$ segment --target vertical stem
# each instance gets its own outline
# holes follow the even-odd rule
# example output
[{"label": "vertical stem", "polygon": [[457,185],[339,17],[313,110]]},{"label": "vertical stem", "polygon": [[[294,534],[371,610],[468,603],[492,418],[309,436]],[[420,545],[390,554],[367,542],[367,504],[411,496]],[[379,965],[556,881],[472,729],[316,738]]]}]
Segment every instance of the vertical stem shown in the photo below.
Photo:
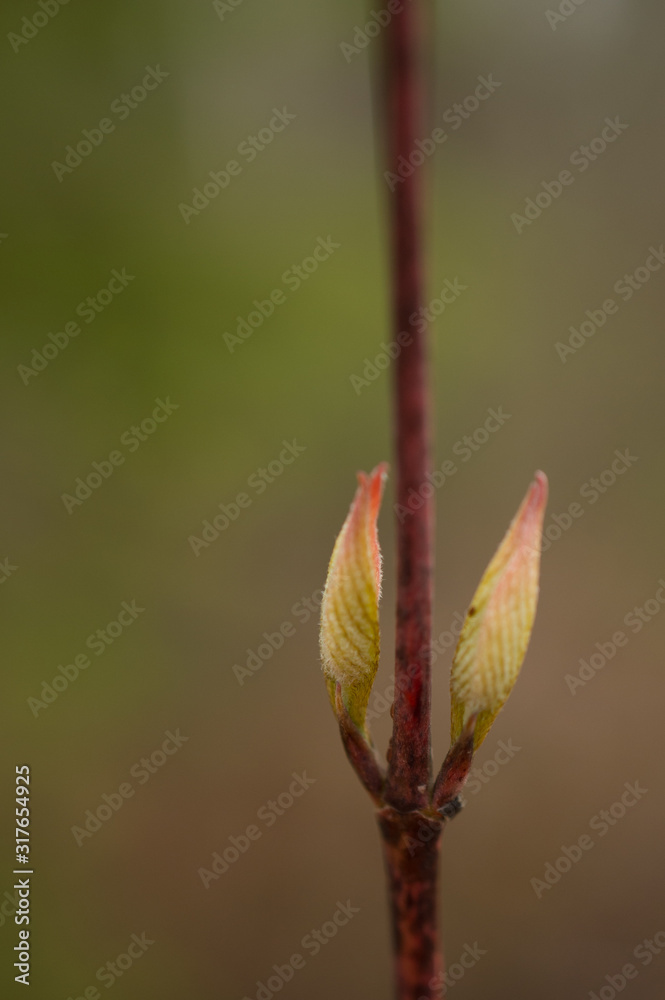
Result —
[{"label": "vertical stem", "polygon": [[437,898],[437,879],[442,823],[415,811],[405,815],[386,807],[378,813],[383,842],[385,866],[388,879],[393,935],[395,985],[397,1000],[428,1000],[442,995],[442,975],[443,965],[438,943]]},{"label": "vertical stem", "polygon": [[392,274],[394,335],[411,334],[395,363],[395,419],[398,521],[397,556],[398,560],[395,687],[393,728],[383,806],[379,813],[392,916],[396,995],[399,1000],[425,1000],[440,995],[442,963],[437,926],[437,879],[442,820],[429,805],[431,774],[431,687],[430,668],[433,542],[433,514],[430,496],[424,496],[429,468],[430,435],[425,331],[412,325],[410,317],[422,308],[424,283],[421,191],[423,170],[412,162],[416,140],[422,137],[421,120],[423,99],[420,0],[408,0],[386,27],[386,126],[391,193]]},{"label": "vertical stem", "polygon": [[392,234],[392,286],[394,290],[394,335],[407,330],[412,338],[398,356],[395,367],[395,427],[396,431],[398,528],[397,551],[398,563],[394,724],[385,800],[402,811],[426,806],[431,775],[430,710],[430,666],[433,528],[432,500],[423,496],[429,464],[430,433],[426,365],[426,337],[420,325],[413,329],[408,318],[422,306],[424,283],[421,192],[423,167],[410,164],[416,139],[422,138],[421,124],[423,99],[420,10],[419,0],[411,0],[394,16],[386,29],[386,108],[389,170],[400,179],[394,180],[391,200]]}]

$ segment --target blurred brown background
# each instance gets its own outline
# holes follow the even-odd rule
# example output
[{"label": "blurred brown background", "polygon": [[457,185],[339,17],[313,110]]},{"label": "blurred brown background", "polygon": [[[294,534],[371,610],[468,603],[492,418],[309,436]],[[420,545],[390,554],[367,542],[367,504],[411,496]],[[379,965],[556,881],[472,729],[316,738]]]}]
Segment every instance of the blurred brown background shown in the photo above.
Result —
[{"label": "blurred brown background", "polygon": [[[115,998],[248,998],[297,952],[306,962],[278,992],[292,1000],[389,996],[388,926],[378,840],[370,804],[344,758],[319,671],[316,616],[300,604],[322,586],[332,545],[353,494],[356,471],[391,457],[390,372],[353,384],[392,337],[387,309],[386,195],[371,106],[380,36],[353,52],[373,8],[361,2],[67,4],[31,33],[37,2],[3,7],[5,117],[0,251],[5,279],[1,552],[10,567],[0,588],[5,658],[2,790],[2,991],[13,996],[12,848],[14,764],[33,767],[33,996],[68,999],[93,986]],[[614,289],[665,242],[662,5],[588,0],[558,20],[558,6],[516,2],[436,3],[431,11],[432,94],[428,130],[443,126],[449,137],[427,161],[431,300],[456,279],[465,288],[432,325],[438,465],[452,457],[458,470],[437,493],[436,636],[462,612],[537,467],[550,476],[549,534],[574,502],[583,511],[543,555],[541,605],[523,676],[481,752],[464,812],[445,834],[441,907],[448,959],[455,964],[467,946],[486,952],[450,991],[456,1000],[610,997],[610,980],[629,962],[639,971],[621,993],[632,1000],[661,998],[665,958],[634,949],[665,928],[661,733],[664,614],[655,596],[665,575],[662,323],[665,267],[638,273],[632,296]],[[57,355],[31,377],[22,370],[64,325],[123,268],[133,277]],[[390,684],[393,637],[394,521],[390,483],[379,525],[385,559],[382,660],[376,695]],[[448,744],[448,649],[436,657],[434,689],[434,755],[437,768]],[[29,703],[77,654],[88,653],[91,664],[36,716]],[[189,540],[241,492],[252,502],[196,556]],[[532,883],[586,833],[595,845],[539,898]],[[565,681],[619,630],[629,640],[574,694]],[[99,655],[85,641],[133,601],[146,610]],[[252,825],[262,834],[206,889],[199,873]],[[186,223],[180,208],[234,157],[241,170]],[[316,953],[302,941],[348,901],[360,912]],[[71,832],[128,781],[134,793],[90,837]],[[649,790],[602,836],[593,818],[621,799],[626,781]],[[556,351],[610,297],[619,307],[573,354]],[[78,505],[62,501],[115,450],[124,460]],[[240,345],[224,337],[278,289],[276,310]],[[95,975],[144,933],[153,943],[120,977]],[[53,168],[105,118],[114,126],[70,171]],[[482,427],[491,407],[511,415],[465,462],[463,438]],[[296,116],[253,157],[241,143],[268,126],[277,109]],[[340,244],[297,288],[291,269],[311,254],[319,239]],[[253,477],[294,440],[305,450],[261,488]],[[499,86],[456,126],[455,110],[490,74]],[[601,493],[589,483],[611,467],[617,448],[637,459]],[[293,772],[316,781],[287,809]],[[263,665],[240,685],[235,673],[253,651]],[[285,624],[287,637],[268,659],[258,648]],[[546,188],[565,169],[573,178],[547,206]],[[150,424],[157,399],[178,406],[163,423]],[[169,757],[161,749],[168,730],[189,738]],[[529,225],[514,221],[540,193],[540,212]],[[385,748],[390,716],[379,711],[374,737]],[[140,97],[147,66],[167,76]],[[494,760],[500,741],[520,749],[501,767]],[[628,127],[595,146],[608,118]],[[624,620],[650,600],[640,629]]]}]

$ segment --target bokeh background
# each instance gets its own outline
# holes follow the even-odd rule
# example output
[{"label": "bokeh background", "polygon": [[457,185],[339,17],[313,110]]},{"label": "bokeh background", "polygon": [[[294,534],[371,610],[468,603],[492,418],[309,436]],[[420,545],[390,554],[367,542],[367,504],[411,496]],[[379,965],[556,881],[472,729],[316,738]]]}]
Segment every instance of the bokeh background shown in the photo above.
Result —
[{"label": "bokeh background", "polygon": [[[42,9],[32,2],[4,4],[2,208],[0,216],[3,294],[1,607],[3,650],[1,945],[3,995],[19,995],[12,968],[13,765],[32,767],[32,996],[71,999],[113,989],[114,998],[256,998],[267,979],[297,951],[307,960],[279,992],[289,999],[390,996],[388,925],[378,839],[370,804],[344,758],[319,671],[316,614],[302,610],[323,584],[329,553],[355,488],[355,471],[391,457],[390,372],[353,384],[390,338],[385,181],[372,105],[381,39],[349,52],[372,7],[356,0],[319,3],[236,0],[233,5],[116,0],[112,5],[68,3],[34,32],[21,21]],[[477,758],[476,783],[463,813],[445,834],[441,910],[449,962],[476,945],[486,953],[450,991],[455,998],[586,998],[631,961],[640,973],[623,991],[632,1000],[662,997],[665,951],[644,966],[633,951],[664,928],[662,748],[664,614],[655,595],[665,574],[662,327],[665,267],[624,303],[612,287],[665,241],[663,8],[652,1],[588,0],[554,23],[544,2],[456,2],[429,8],[431,91],[428,132],[489,73],[500,85],[426,163],[430,298],[455,279],[466,288],[432,325],[432,376],[436,391],[436,466],[452,457],[458,471],[437,491],[436,636],[446,631],[467,602],[537,467],[552,483],[547,527],[577,501],[584,512],[544,553],[538,622],[520,683]],[[24,367],[123,267],[133,280],[41,370],[25,379]],[[390,684],[393,644],[394,518],[390,483],[379,525],[385,558],[382,661],[376,694]],[[435,658],[433,730],[437,768],[448,742],[448,649]],[[243,169],[210,204],[186,222],[179,207],[234,157]],[[511,217],[567,167],[575,181],[519,234]],[[621,308],[563,362],[555,346],[611,296]],[[586,832],[595,846],[539,899],[532,882]],[[52,165],[107,116],[116,127],[60,181]],[[118,448],[126,461],[70,512],[62,498]],[[190,539],[243,491],[252,503],[197,555]],[[589,828],[593,817],[619,800],[628,781],[649,790],[603,837]],[[272,316],[231,351],[227,335],[277,288],[286,296]],[[133,600],[144,610],[99,657],[85,643]],[[200,874],[252,824],[262,835],[206,889]],[[87,650],[92,664],[36,714],[30,707],[63,666]],[[620,629],[629,641],[572,694],[567,679]],[[359,913],[314,955],[301,942],[349,900]],[[128,780],[136,793],[79,845],[74,831]],[[276,107],[296,117],[249,163],[237,147],[269,123]],[[607,117],[629,126],[581,172],[569,157],[601,134]],[[283,274],[311,254],[320,237],[340,245],[295,291]],[[118,978],[96,979],[97,971],[126,951],[132,933],[155,942]],[[259,494],[249,477],[278,458],[286,439],[305,450]],[[511,415],[466,462],[457,443],[483,425],[491,407]],[[149,66],[169,75],[123,117],[109,109],[145,77]],[[584,485],[611,467],[617,448],[634,456],[627,471],[591,503]],[[124,433],[150,416],[159,398],[178,407],[132,451]],[[288,637],[241,685],[234,670],[285,624]],[[279,816],[269,807],[303,771],[315,782]],[[385,748],[390,715],[375,701],[374,738]],[[188,739],[167,759],[159,752],[168,730]],[[520,748],[504,766],[493,761],[501,740]],[[140,781],[135,765],[156,753],[154,773]],[[623,620],[650,601],[639,633]]]}]

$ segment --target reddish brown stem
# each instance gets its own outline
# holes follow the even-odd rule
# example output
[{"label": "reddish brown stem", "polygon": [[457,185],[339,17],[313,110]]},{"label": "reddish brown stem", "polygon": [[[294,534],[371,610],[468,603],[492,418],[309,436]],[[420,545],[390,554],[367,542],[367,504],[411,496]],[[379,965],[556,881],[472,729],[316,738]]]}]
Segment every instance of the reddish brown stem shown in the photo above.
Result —
[{"label": "reddish brown stem", "polygon": [[341,686],[338,682],[336,686],[336,708],[342,741],[348,758],[353,768],[368,792],[377,804],[381,804],[381,795],[384,783],[384,774],[373,747],[367,740],[366,736],[359,731],[347,711],[342,694]]},{"label": "reddish brown stem", "polygon": [[419,812],[404,814],[385,806],[378,814],[383,841],[386,872],[388,879],[392,922],[396,995],[399,1000],[427,1000],[441,995],[443,964],[439,944],[437,909],[437,881],[442,822]]},{"label": "reddish brown stem", "polygon": [[[432,804],[435,809],[440,811],[450,804],[458,801],[458,797],[467,779],[474,752],[474,740],[477,715],[472,715],[456,743],[450,748],[435,782],[432,793]],[[454,811],[445,815],[455,815]]]},{"label": "reddish brown stem", "polygon": [[387,26],[386,84],[388,152],[389,171],[401,179],[392,181],[392,257],[395,335],[407,331],[411,338],[396,360],[395,373],[398,530],[397,551],[396,691],[391,755],[385,800],[402,811],[424,807],[428,800],[428,788],[431,778],[430,716],[430,661],[432,582],[433,516],[428,482],[430,437],[425,332],[412,326],[409,319],[423,304],[423,255],[421,217],[422,167],[404,168],[422,135],[420,126],[422,111],[420,8],[418,0],[410,0]]},{"label": "reddish brown stem", "polygon": [[420,0],[409,0],[386,27],[386,126],[391,213],[394,336],[403,347],[395,363],[396,508],[398,515],[395,695],[388,771],[379,822],[383,840],[392,916],[396,991],[397,1000],[426,1000],[440,994],[442,963],[437,926],[437,877],[442,820],[429,805],[432,766],[430,728],[431,693],[430,664],[432,587],[433,520],[430,488],[426,490],[430,442],[426,339],[421,325],[416,329],[409,318],[423,306],[424,275],[421,212],[422,169],[413,164],[416,140],[422,137],[421,122],[423,99]]}]

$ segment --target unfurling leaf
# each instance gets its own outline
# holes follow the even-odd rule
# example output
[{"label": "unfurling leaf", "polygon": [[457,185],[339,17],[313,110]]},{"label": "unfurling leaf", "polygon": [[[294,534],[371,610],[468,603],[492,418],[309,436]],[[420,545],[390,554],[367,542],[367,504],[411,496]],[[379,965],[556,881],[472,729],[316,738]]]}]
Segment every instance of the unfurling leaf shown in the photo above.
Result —
[{"label": "unfurling leaf", "polygon": [[451,735],[453,744],[457,741],[467,720],[474,714],[478,715],[475,731],[475,748],[480,745],[514,686],[526,652],[536,612],[539,584],[539,570],[543,517],[547,499],[547,479],[544,473],[538,472],[507,533],[489,565],[474,596],[466,617],[454,657],[451,675]]},{"label": "unfurling leaf", "polygon": [[321,610],[320,644],[323,668],[332,705],[336,713],[336,684],[340,685],[342,699],[351,721],[365,735],[365,718],[369,696],[379,663],[379,621],[378,608],[381,578],[381,558],[377,533],[377,520],[388,465],[382,463],[370,475],[358,473],[359,485],[348,515],[337,538],[330,561]]}]

